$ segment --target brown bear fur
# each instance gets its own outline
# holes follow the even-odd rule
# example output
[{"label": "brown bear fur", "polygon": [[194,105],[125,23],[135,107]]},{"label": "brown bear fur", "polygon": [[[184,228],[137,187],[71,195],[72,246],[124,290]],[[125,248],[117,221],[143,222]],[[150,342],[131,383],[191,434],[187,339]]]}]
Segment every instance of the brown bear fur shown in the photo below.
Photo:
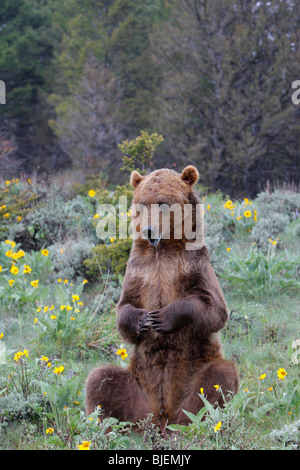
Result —
[{"label": "brown bear fur", "polygon": [[[153,412],[154,421],[162,425],[174,423],[187,424],[189,420],[182,409],[196,414],[204,404],[199,395],[201,387],[209,402],[222,405],[222,394],[213,385],[219,385],[224,395],[229,392],[236,393],[238,389],[238,373],[233,363],[223,359],[218,333],[224,326],[228,318],[226,304],[218,281],[210,264],[208,251],[205,246],[197,250],[185,250],[186,239],[174,239],[171,232],[170,240],[160,240],[158,247],[153,247],[147,239],[140,238],[134,241],[127,267],[121,296],[117,306],[117,328],[123,340],[134,345],[128,369],[108,366],[94,369],[87,378],[87,414],[91,413],[100,404],[105,416],[112,416],[122,421],[136,422]],[[157,170],[144,177],[137,172],[132,172],[131,181],[134,188],[134,203],[141,203],[147,206],[153,203],[164,202],[170,204],[195,204],[200,203],[192,188],[198,178],[198,171],[190,165],[181,174],[169,169]]]}]

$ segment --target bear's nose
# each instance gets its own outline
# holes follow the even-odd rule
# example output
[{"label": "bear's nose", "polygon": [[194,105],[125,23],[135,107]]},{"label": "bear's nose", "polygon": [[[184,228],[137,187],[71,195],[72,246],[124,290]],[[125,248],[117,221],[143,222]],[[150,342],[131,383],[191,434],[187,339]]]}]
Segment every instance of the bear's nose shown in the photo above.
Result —
[{"label": "bear's nose", "polygon": [[156,232],[155,228],[151,226],[145,226],[142,230],[143,236],[149,241],[152,246],[156,247],[161,239]]},{"label": "bear's nose", "polygon": [[143,236],[149,240],[157,238],[156,237],[156,231],[154,227],[151,227],[150,225],[148,226],[144,226],[142,230]]}]

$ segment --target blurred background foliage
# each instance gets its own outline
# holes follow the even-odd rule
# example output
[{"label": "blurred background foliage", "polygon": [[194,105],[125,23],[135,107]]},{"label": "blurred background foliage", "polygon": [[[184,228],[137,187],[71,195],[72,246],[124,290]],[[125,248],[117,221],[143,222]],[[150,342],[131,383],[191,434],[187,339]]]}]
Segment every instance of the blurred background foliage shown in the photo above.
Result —
[{"label": "blurred background foliage", "polygon": [[7,104],[0,106],[2,135],[1,139],[0,171],[9,179],[24,173],[29,177],[33,172],[45,176],[69,168],[76,170],[78,179],[101,172],[112,184],[124,183],[129,175],[120,170],[121,153],[117,146],[123,141],[135,139],[143,131],[164,136],[149,169],[168,167],[179,169],[190,163],[196,165],[200,172],[200,182],[214,191],[219,189],[233,197],[254,196],[269,184],[273,186],[282,181],[297,185],[299,181],[299,107],[291,102],[292,82],[300,77],[299,40],[300,6],[298,2],[235,0],[144,0],[99,0],[2,0],[0,7],[0,79],[6,83]]}]

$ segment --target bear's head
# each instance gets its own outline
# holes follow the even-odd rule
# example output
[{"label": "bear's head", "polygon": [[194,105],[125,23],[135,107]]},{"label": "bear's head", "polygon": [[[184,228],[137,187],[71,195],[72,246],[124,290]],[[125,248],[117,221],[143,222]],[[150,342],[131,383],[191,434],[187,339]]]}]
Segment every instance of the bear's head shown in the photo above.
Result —
[{"label": "bear's head", "polygon": [[[154,171],[147,175],[142,175],[136,171],[132,171],[130,182],[134,189],[133,207],[135,208],[134,212],[133,221],[137,219],[135,229],[139,234],[138,238],[142,244],[149,243],[156,248],[158,244],[165,245],[171,242],[177,244],[184,242],[184,210],[185,206],[193,207],[200,202],[194,192],[193,188],[199,177],[196,167],[189,165],[181,173],[168,169],[162,169]],[[194,211],[193,209],[192,219],[193,227],[195,222]]]}]

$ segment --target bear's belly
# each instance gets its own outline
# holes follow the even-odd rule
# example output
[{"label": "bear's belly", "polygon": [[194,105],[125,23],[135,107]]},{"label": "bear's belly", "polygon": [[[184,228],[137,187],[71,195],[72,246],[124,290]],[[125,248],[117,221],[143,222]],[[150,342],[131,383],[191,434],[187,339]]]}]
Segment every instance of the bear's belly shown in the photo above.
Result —
[{"label": "bear's belly", "polygon": [[130,369],[133,375],[147,394],[151,410],[157,418],[164,417],[166,420],[171,419],[173,411],[177,409],[182,401],[189,393],[189,385],[194,374],[200,373],[201,369],[209,361],[221,358],[221,348],[217,337],[213,337],[207,340],[198,340],[190,335],[185,328],[180,332],[164,336],[151,330],[145,340],[139,345],[135,347],[131,358]]}]

